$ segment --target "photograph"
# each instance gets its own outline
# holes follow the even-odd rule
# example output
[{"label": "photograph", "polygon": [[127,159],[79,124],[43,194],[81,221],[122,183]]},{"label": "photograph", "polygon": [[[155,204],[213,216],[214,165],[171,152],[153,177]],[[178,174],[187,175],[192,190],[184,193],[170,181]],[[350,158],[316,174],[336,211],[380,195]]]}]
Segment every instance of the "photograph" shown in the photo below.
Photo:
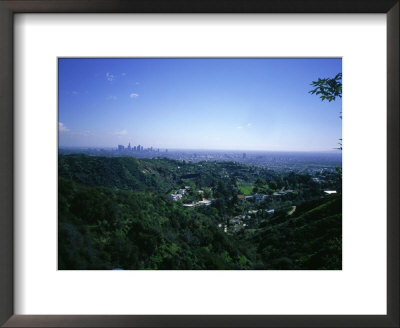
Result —
[{"label": "photograph", "polygon": [[342,270],[342,147],[346,147],[342,130],[342,58],[268,58],[248,57],[80,58],[58,57],[58,102],[58,169],[58,270]]}]

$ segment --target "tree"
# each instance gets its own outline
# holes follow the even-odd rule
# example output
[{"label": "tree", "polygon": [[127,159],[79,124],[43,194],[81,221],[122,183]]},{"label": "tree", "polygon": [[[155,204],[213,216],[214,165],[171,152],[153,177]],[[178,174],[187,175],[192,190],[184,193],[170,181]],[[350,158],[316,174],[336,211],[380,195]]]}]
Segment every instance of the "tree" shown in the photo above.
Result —
[{"label": "tree", "polygon": [[[325,79],[318,78],[318,80],[311,83],[311,85],[316,87],[312,90],[308,92],[312,94],[320,95],[321,101],[328,100],[329,102],[334,101],[338,98],[342,98],[342,73],[338,73],[334,78],[323,78]],[[339,147],[338,149],[342,150],[342,140],[340,137]],[[342,120],[342,111],[340,111],[340,117]]]},{"label": "tree", "polygon": [[269,182],[269,187],[270,185],[271,189],[276,190],[278,187],[278,185],[276,181],[274,180],[273,180]]},{"label": "tree", "polygon": [[260,187],[264,187],[266,185],[266,181],[264,179],[258,178],[255,183],[255,185],[259,186]]},{"label": "tree", "polygon": [[203,195],[205,199],[211,199],[212,197],[212,191],[210,189],[206,188],[204,188],[203,191]]},{"label": "tree", "polygon": [[[308,92],[312,94],[320,95],[321,101],[327,100],[330,102],[335,101],[337,97],[342,98],[342,73],[338,73],[334,78],[328,78],[322,79],[318,78],[318,80],[311,83],[311,85],[316,87],[312,90]],[[339,193],[341,193],[342,169],[337,167],[337,173],[338,180],[337,184]],[[336,149],[342,150],[342,138],[339,138],[339,147]],[[340,111],[340,119],[342,119],[342,111]]]},{"label": "tree", "polygon": [[342,73],[338,73],[334,78],[323,78],[325,79],[318,78],[318,80],[311,83],[311,85],[316,87],[312,90],[308,92],[312,94],[320,95],[321,100],[328,100],[329,102],[334,101],[337,97],[342,98]]}]

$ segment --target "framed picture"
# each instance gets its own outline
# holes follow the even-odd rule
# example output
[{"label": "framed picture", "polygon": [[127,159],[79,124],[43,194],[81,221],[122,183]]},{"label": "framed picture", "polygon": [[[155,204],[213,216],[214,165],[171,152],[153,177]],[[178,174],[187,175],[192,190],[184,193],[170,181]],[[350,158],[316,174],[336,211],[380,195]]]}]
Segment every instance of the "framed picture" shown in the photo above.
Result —
[{"label": "framed picture", "polygon": [[335,2],[337,1],[287,2],[180,2],[94,1],[86,4],[64,1],[1,1],[1,58],[4,69],[1,79],[1,192],[0,321],[5,327],[18,326],[250,326],[280,327],[318,326],[398,327],[398,269],[399,69],[399,1]]},{"label": "framed picture", "polygon": [[[58,118],[59,125],[58,166],[58,270],[342,270],[342,265],[341,120],[341,102],[342,58],[58,58]],[[322,97],[332,97],[323,104],[319,98],[309,96],[331,85],[331,90]],[[315,76],[334,76],[328,80],[317,80]],[[314,90],[306,91],[315,77]],[[77,236],[86,246],[76,243]],[[102,92],[111,93],[102,98]],[[291,235],[289,244],[284,240]]]}]

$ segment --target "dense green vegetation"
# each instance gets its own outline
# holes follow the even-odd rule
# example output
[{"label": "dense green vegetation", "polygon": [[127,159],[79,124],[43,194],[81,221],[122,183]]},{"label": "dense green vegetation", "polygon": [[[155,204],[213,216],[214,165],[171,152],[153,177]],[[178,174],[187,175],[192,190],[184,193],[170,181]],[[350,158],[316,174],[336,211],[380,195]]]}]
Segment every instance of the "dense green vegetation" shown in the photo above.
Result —
[{"label": "dense green vegetation", "polygon": [[[340,191],[341,182],[336,173],[324,173],[323,182],[316,183],[311,176],[291,172],[285,175],[269,170],[232,162],[209,162],[191,163],[166,159],[137,159],[130,157],[98,157],[82,155],[59,156],[59,269],[306,269],[341,269],[341,194],[325,196],[322,189],[329,187]],[[185,189],[184,197],[176,201],[169,200],[169,195],[180,189]],[[212,204],[197,206],[196,204],[207,199]],[[243,196],[258,194],[258,199]]]}]

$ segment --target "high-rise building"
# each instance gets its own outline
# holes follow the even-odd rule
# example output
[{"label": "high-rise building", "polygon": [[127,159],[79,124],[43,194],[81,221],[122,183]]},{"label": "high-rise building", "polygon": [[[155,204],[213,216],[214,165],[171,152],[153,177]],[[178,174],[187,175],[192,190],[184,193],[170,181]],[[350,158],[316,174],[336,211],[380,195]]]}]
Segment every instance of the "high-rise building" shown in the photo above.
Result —
[{"label": "high-rise building", "polygon": [[137,151],[141,151],[141,146],[140,143],[137,147]]},{"label": "high-rise building", "polygon": [[125,147],[122,145],[118,145],[118,151],[123,151]]},{"label": "high-rise building", "polygon": [[133,151],[136,151],[137,149],[135,145],[133,148]]},{"label": "high-rise building", "polygon": [[130,141],[127,148],[130,152],[131,148]]}]

